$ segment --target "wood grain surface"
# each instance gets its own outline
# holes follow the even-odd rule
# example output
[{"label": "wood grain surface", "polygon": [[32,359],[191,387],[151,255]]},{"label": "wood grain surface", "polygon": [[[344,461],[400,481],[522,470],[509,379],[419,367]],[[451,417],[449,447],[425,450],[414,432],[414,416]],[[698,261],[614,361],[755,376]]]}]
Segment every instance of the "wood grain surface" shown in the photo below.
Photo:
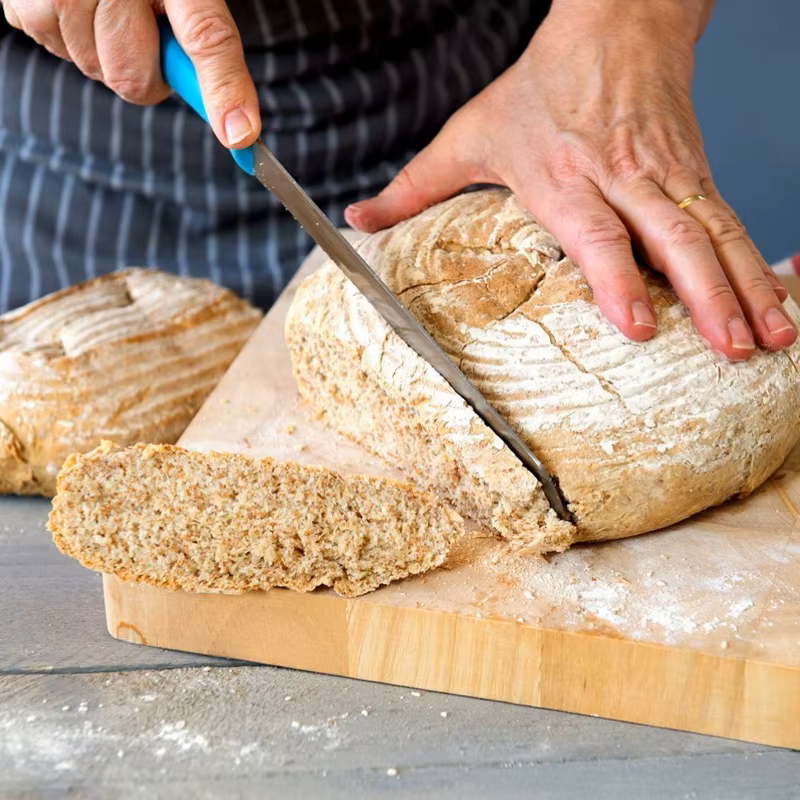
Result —
[{"label": "wood grain surface", "polygon": [[[351,601],[325,590],[306,595],[280,590],[236,596],[186,594],[104,579],[107,621],[112,636],[138,643],[606,717],[781,746],[800,746],[800,447],[770,481],[748,499],[730,502],[664,531],[627,540],[576,548],[548,559],[511,555],[502,543],[474,529],[441,569]],[[379,461],[312,420],[297,396],[281,331],[294,289],[288,288],[184,434],[180,444],[193,449],[231,451],[397,477]],[[300,274],[307,274],[320,260],[315,251]]]}]

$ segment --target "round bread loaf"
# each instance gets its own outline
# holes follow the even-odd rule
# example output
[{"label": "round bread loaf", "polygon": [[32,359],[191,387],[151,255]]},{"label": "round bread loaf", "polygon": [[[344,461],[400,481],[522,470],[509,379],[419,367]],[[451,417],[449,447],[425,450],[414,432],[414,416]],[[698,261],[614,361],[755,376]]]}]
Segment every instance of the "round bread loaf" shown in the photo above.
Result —
[{"label": "round bread loaf", "polygon": [[105,438],[119,444],[175,442],[259,322],[262,314],[231,292],[205,280],[178,277],[154,270],[134,268],[112,273],[50,295],[0,317],[0,493],[54,495],[58,470],[69,454],[89,452]]},{"label": "round bread loaf", "polygon": [[[621,538],[661,528],[734,496],[750,493],[779,466],[800,436],[800,341],[778,353],[758,352],[747,362],[731,363],[709,351],[692,326],[688,313],[660,275],[643,271],[658,317],[658,335],[643,344],[629,341],[601,316],[579,269],[561,253],[558,245],[507,191],[493,190],[460,195],[359,244],[359,251],[555,475],[574,515],[575,526],[557,520],[547,508],[539,484],[433,370],[406,346],[332,264],[325,265],[298,289],[285,329],[300,392],[330,424],[452,502],[460,512],[492,527],[519,547],[535,551],[562,550],[572,542]],[[786,311],[800,324],[798,305],[787,299]]]}]

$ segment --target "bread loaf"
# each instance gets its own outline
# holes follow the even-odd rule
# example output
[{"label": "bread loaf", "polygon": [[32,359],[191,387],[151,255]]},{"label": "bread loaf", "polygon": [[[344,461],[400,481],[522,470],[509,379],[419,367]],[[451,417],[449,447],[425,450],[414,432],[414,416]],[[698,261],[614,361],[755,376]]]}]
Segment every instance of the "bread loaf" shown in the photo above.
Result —
[{"label": "bread loaf", "polygon": [[[554,519],[536,481],[439,376],[401,341],[338,269],[329,262],[300,286],[287,319],[286,336],[300,393],[329,424],[405,471],[407,475],[449,501],[462,513],[494,529],[522,550],[562,550],[572,542],[619,538],[661,528],[734,496],[750,493],[776,469],[800,437],[800,341],[778,353],[758,352],[747,362],[731,363],[709,351],[693,328],[687,312],[664,280],[653,271],[643,271],[657,313],[660,330],[650,342],[630,342],[602,317],[578,268],[562,255],[558,245],[507,191],[493,190],[460,195],[386,231],[365,238],[358,250],[554,473],[575,517],[575,526]],[[787,312],[800,324],[798,305],[787,299]]]},{"label": "bread loaf", "polygon": [[134,268],[106,275],[48,296],[0,317],[0,493],[53,495],[57,472],[69,453],[89,451],[104,438],[120,443],[175,442],[261,319],[261,313],[230,292],[206,280],[176,277],[159,271]]},{"label": "bread loaf", "polygon": [[49,523],[57,547],[89,568],[155,586],[205,592],[237,592],[281,586],[305,592],[328,585],[344,596],[355,596],[402,577],[422,572],[441,564],[455,538],[464,531],[460,517],[433,496],[387,479],[342,476],[330,470],[232,454],[202,454],[167,445],[137,445],[123,449],[106,441],[89,454],[69,457],[60,474]]}]

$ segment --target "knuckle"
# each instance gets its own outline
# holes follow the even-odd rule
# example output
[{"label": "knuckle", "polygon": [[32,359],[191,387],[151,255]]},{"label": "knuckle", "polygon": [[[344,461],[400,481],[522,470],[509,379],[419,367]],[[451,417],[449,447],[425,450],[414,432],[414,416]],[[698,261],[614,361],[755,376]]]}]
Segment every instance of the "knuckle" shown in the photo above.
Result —
[{"label": "knuckle", "polygon": [[733,306],[737,305],[736,295],[732,287],[727,282],[717,282],[706,287],[703,293],[704,302],[719,306],[723,304]]},{"label": "knuckle", "polygon": [[548,161],[547,168],[550,177],[554,185],[565,188],[574,185],[577,179],[588,177],[596,182],[599,178],[598,173],[598,159],[593,150],[591,144],[582,135],[573,133],[567,134],[562,133],[553,147]]},{"label": "knuckle", "polygon": [[770,271],[766,271],[765,277],[772,291],[778,294],[788,295],[788,291],[786,287],[776,275]]},{"label": "knuckle", "polygon": [[417,196],[421,194],[418,184],[412,169],[408,166],[404,166],[397,174],[393,182],[395,189],[400,192],[414,196]]},{"label": "knuckle", "polygon": [[60,48],[52,43],[43,44],[44,49],[52,55],[69,60],[68,53],[62,48]]},{"label": "knuckle", "polygon": [[205,11],[197,11],[190,15],[183,29],[183,48],[190,57],[202,57],[216,54],[238,40],[238,35],[236,29],[230,21],[216,14]]},{"label": "knuckle", "polygon": [[608,156],[608,168],[616,180],[626,183],[640,179],[647,174],[648,170],[644,166],[639,157],[631,137],[627,136],[618,141]]},{"label": "knuckle", "polygon": [[121,98],[132,103],[142,103],[146,102],[153,89],[151,81],[146,77],[132,73],[122,73],[124,74],[106,76],[105,82],[108,87]]},{"label": "knuckle", "polygon": [[616,249],[623,245],[628,246],[630,242],[630,237],[624,226],[615,220],[604,215],[596,214],[587,217],[579,227],[575,239],[575,248],[579,253],[593,250],[606,249]]},{"label": "knuckle", "polygon": [[53,27],[49,18],[43,15],[36,13],[28,13],[21,19],[22,29],[26,34],[40,44],[44,44],[49,43],[56,31]]},{"label": "knuckle", "polygon": [[682,214],[669,220],[662,229],[661,237],[666,245],[684,247],[696,245],[708,240],[708,235],[705,228],[687,214]]},{"label": "knuckle", "polygon": [[775,294],[775,288],[763,273],[759,275],[751,275],[739,281],[739,287],[742,295],[746,297],[755,296],[764,296],[768,297]]},{"label": "knuckle", "polygon": [[646,173],[633,154],[629,153],[620,153],[612,157],[609,163],[610,171],[616,179],[622,182],[627,183],[640,180]]},{"label": "knuckle", "polygon": [[708,174],[706,165],[699,163],[688,157],[684,156],[677,161],[670,159],[663,167],[663,179],[662,186],[670,189],[669,195],[674,191],[688,190],[697,186],[700,194],[711,196],[715,194]]},{"label": "knuckle", "polygon": [[102,68],[96,51],[85,48],[72,48],[73,59],[75,63],[84,75],[95,80],[102,77]]},{"label": "knuckle", "polygon": [[103,73],[99,60],[95,59],[84,60],[79,66],[82,72],[88,77],[95,80],[102,79]]},{"label": "knuckle", "polygon": [[716,244],[723,245],[740,241],[746,238],[745,229],[739,220],[733,215],[721,209],[716,209],[710,213],[704,220],[705,226],[711,238]]}]

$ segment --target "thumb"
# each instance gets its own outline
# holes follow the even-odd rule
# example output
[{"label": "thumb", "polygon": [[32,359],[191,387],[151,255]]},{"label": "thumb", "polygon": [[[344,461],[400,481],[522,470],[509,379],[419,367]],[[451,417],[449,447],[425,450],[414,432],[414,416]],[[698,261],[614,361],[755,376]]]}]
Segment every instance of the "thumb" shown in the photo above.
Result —
[{"label": "thumb", "polygon": [[363,232],[373,232],[393,225],[418,213],[435,204],[452,196],[469,184],[476,182],[471,168],[456,155],[458,151],[452,145],[448,127],[444,127],[441,133],[425,148],[417,154],[377,196],[350,206],[345,211],[346,222],[352,227]]},{"label": "thumb", "polygon": [[212,128],[223,145],[230,148],[241,148],[251,145],[260,134],[261,122],[256,91],[246,66],[240,36],[225,0],[166,0],[164,8],[177,39],[195,67],[205,108]]}]

